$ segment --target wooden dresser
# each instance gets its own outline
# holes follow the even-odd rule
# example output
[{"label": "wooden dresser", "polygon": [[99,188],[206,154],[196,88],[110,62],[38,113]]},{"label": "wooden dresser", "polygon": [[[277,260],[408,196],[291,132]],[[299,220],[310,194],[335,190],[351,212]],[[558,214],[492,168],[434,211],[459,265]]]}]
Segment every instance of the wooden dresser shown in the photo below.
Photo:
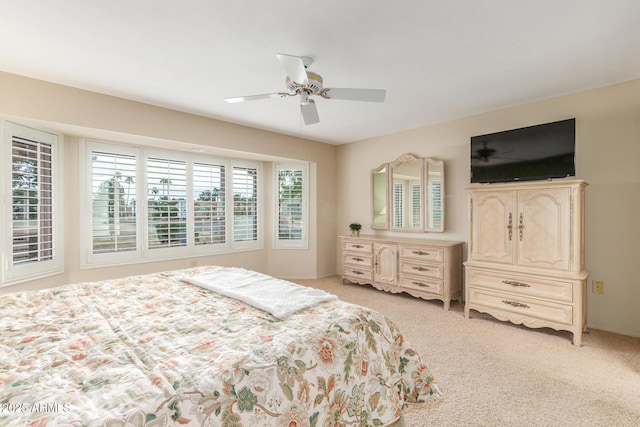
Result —
[{"label": "wooden dresser", "polygon": [[465,263],[465,316],[469,318],[470,310],[485,312],[498,319],[537,328],[546,327],[573,332],[574,345],[581,345],[582,333],[586,326],[586,281],[589,274],[584,265],[584,190],[587,184],[583,181],[572,179],[472,186],[468,189],[470,201],[470,237],[468,257]]},{"label": "wooden dresser", "polygon": [[356,237],[342,236],[342,278],[354,283],[371,285],[380,290],[394,293],[405,292],[415,297],[431,300],[438,299],[444,301],[444,309],[448,310],[452,299],[461,300],[462,242],[436,240],[387,238],[374,236],[362,236]]}]

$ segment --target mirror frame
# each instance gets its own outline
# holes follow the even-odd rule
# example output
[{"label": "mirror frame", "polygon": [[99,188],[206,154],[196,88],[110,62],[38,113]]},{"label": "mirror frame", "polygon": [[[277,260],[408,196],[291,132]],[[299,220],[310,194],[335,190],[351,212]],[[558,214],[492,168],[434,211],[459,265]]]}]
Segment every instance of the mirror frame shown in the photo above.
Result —
[{"label": "mirror frame", "polygon": [[[376,168],[371,170],[371,191],[372,223],[371,228],[375,230],[385,230],[407,232],[444,232],[445,226],[445,170],[444,161],[431,158],[421,158],[409,153],[400,156],[394,161],[383,164]],[[390,220],[393,209],[393,198],[391,189],[393,188],[393,169],[402,164],[408,162],[420,165],[421,205],[421,227],[393,227]],[[437,204],[429,199],[429,171],[435,169],[440,170],[441,177],[440,182],[440,220],[436,227],[430,227],[430,213]],[[382,172],[386,173],[386,177],[382,178],[385,183],[380,185],[380,179],[375,177]],[[384,189],[379,188],[384,185]]]}]

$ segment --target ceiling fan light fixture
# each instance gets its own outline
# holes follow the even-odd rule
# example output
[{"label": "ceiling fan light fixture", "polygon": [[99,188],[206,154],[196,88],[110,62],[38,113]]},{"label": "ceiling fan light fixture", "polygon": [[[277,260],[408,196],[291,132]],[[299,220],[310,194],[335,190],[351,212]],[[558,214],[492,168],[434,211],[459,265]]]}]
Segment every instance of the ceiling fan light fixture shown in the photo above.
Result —
[{"label": "ceiling fan light fixture", "polygon": [[329,88],[323,88],[323,78],[318,74],[307,70],[313,61],[311,57],[301,57],[279,53],[275,55],[286,72],[285,86],[289,92],[226,98],[227,103],[241,102],[279,97],[283,98],[301,95],[300,106],[305,125],[319,123],[319,117],[315,103],[309,96],[319,96],[325,99],[336,99],[373,102],[383,102],[386,95],[386,90],[382,89]]},{"label": "ceiling fan light fixture", "polygon": [[323,88],[323,78],[318,74],[308,71],[307,70],[308,83],[303,85],[296,83],[288,76],[286,77],[285,84],[288,90],[292,93],[297,93],[301,89],[307,89],[314,94],[318,94]]}]

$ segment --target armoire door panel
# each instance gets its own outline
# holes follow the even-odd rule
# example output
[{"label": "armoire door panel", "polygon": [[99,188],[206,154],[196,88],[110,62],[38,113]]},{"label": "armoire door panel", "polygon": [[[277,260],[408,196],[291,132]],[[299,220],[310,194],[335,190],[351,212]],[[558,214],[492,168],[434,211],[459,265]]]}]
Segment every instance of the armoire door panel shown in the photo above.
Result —
[{"label": "armoire door panel", "polygon": [[514,260],[513,255],[513,241],[515,229],[514,216],[514,192],[496,192],[492,194],[476,194],[472,200],[472,229],[473,237],[472,258],[477,260],[512,264]]},{"label": "armoire door panel", "polygon": [[543,190],[523,190],[518,193],[518,228],[517,264],[524,266],[568,270],[570,261],[569,250],[570,243],[568,230],[571,230],[570,217],[570,191],[567,187]]}]

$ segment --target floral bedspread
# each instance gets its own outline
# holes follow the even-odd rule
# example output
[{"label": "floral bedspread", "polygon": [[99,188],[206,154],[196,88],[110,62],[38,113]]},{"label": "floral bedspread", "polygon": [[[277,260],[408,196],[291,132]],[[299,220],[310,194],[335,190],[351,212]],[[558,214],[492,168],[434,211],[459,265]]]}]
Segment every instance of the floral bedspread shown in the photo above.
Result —
[{"label": "floral bedspread", "polygon": [[72,285],[46,290],[0,295],[0,425],[7,426],[310,426],[383,426],[397,419],[408,402],[435,402],[441,395],[431,373],[399,330],[379,313],[341,301],[326,302],[296,313],[283,321],[248,305],[177,280],[180,276],[202,272],[214,266]]}]

